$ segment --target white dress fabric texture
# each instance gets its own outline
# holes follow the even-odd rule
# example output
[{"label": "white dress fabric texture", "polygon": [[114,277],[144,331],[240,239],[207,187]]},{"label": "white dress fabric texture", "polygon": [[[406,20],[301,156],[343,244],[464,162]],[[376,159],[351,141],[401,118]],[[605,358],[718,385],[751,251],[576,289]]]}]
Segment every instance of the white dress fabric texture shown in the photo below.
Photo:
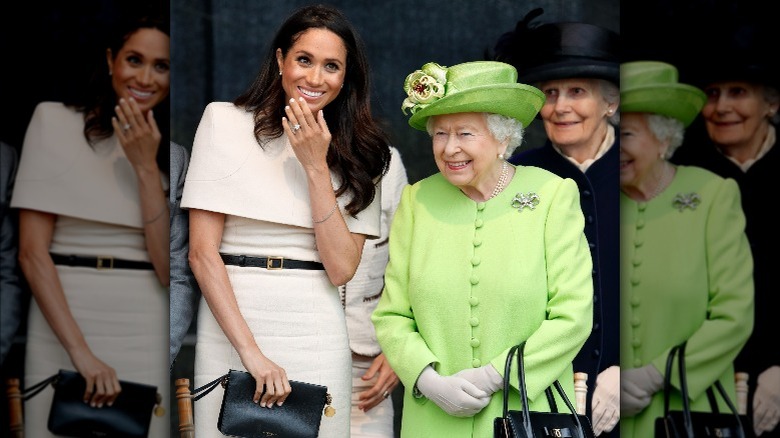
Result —
[{"label": "white dress fabric texture", "polygon": [[[16,184],[21,190],[13,192],[12,206],[57,214],[50,251],[54,253],[93,256],[99,255],[132,260],[149,261],[144,239],[138,190],[134,180],[122,172],[130,165],[114,136],[98,145],[95,153],[87,144],[81,132],[83,125],[81,114],[56,103],[42,103],[36,109],[25,139]],[[167,365],[168,290],[160,284],[153,270],[98,269],[55,265],[70,309],[94,354],[116,370],[119,379],[157,386],[165,407],[169,401],[169,377]],[[35,301],[30,304],[25,361],[25,386],[29,386],[54,374],[60,369],[75,370],[70,358],[43,316]],[[55,437],[46,428],[53,390],[47,389],[25,403],[25,435],[32,437]],[[150,437],[169,437],[170,415],[151,416]],[[60,198],[51,198],[51,190],[60,193]]]},{"label": "white dress fabric texture", "polygon": [[[272,140],[261,149],[254,137],[252,115],[228,103],[208,104],[196,134],[182,198],[182,208],[196,208],[226,214],[220,253],[253,256],[279,256],[296,260],[320,261],[315,242],[306,177],[285,136]],[[350,436],[351,359],[344,312],[337,288],[331,284],[324,270],[281,269],[277,270],[227,265],[226,270],[241,313],[264,354],[285,369],[289,379],[324,385],[332,396],[336,415],[322,418],[319,437],[342,438]],[[198,315],[194,378],[194,388],[216,379],[231,369],[245,370],[237,353],[217,323],[205,300],[201,299]],[[199,438],[223,436],[216,428],[224,389],[218,388],[194,404],[195,430]],[[379,191],[373,204],[355,219],[343,213],[350,231],[366,234],[373,238],[379,235]],[[338,199],[342,207],[347,200]]]}]

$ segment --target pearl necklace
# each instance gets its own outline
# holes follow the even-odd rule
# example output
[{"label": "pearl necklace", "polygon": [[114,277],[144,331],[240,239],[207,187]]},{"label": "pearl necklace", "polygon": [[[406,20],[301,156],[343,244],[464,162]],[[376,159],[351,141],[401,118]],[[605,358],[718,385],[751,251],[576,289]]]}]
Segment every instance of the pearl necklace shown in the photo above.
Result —
[{"label": "pearl necklace", "polygon": [[498,181],[491,194],[488,200],[493,198],[497,196],[501,191],[503,191],[506,185],[509,173],[509,166],[507,161],[503,161],[500,175]]},{"label": "pearl necklace", "polygon": [[673,176],[673,172],[669,171],[671,167],[668,162],[664,161],[664,167],[660,176],[657,184],[654,190],[651,195],[647,199],[648,202],[658,196],[666,187],[670,181],[666,181],[668,176]]}]

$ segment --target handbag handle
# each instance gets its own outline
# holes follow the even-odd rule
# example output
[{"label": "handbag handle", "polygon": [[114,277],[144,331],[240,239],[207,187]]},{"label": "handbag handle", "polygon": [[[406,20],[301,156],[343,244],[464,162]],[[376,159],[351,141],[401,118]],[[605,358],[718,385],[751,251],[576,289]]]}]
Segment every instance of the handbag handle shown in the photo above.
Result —
[{"label": "handbag handle", "polygon": [[[671,373],[675,354],[679,354],[678,363],[678,371],[680,378],[680,387],[682,396],[683,408],[683,417],[685,430],[688,437],[694,438],[694,433],[690,407],[690,402],[688,394],[685,360],[685,348],[688,341],[683,341],[682,343],[672,348],[669,353],[666,364],[666,374],[664,380],[664,416],[668,415],[671,389]],[[720,381],[716,380],[714,385],[734,415],[738,428],[738,438],[744,438],[744,430],[736,408],[728,396]],[[717,413],[718,409],[713,395],[709,400],[712,412]]]},{"label": "handbag handle", "polygon": [[25,402],[39,393],[50,383],[55,384],[58,377],[59,377],[59,373],[57,373],[44,379],[29,387],[21,391],[22,399]]},{"label": "handbag handle", "polygon": [[215,389],[217,385],[221,384],[224,388],[227,383],[227,380],[229,376],[229,372],[213,380],[199,387],[192,391],[191,396],[193,402],[198,400],[206,395]]},{"label": "handbag handle", "polygon": [[[530,437],[534,436],[530,420],[530,413],[525,382],[524,364],[523,355],[525,341],[510,349],[506,359],[505,368],[503,411],[503,416],[506,418],[508,414],[509,377],[511,374],[512,357],[516,354],[518,361],[518,383],[522,405],[523,419],[523,426],[526,436]],[[559,381],[555,380],[553,384],[570,411],[577,425],[577,429],[581,438],[584,438],[584,430],[574,407],[568,398]],[[549,401],[551,397],[551,392],[549,386],[546,390]],[[554,407],[554,398],[550,408],[557,412],[557,407]]]}]

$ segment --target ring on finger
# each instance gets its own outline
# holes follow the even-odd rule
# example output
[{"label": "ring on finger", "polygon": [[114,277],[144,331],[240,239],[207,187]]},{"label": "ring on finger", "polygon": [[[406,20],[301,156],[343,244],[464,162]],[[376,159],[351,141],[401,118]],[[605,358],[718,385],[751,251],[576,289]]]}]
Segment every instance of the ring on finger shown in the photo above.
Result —
[{"label": "ring on finger", "polygon": [[125,131],[129,130],[130,129],[132,125],[130,123],[126,123],[126,124],[122,126],[122,130]]},{"label": "ring on finger", "polygon": [[390,395],[390,393],[386,390],[385,390],[382,395],[383,398],[387,399]]},{"label": "ring on finger", "polygon": [[292,126],[292,129],[293,133],[297,133],[301,128],[301,126],[300,124],[296,124]]}]

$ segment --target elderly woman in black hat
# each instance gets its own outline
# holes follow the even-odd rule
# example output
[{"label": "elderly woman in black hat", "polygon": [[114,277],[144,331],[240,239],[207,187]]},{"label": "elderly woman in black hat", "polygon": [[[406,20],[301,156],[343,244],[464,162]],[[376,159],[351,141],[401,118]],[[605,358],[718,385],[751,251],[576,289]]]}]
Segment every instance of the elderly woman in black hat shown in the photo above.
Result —
[{"label": "elderly woman in black hat", "polygon": [[768,28],[752,25],[739,25],[731,32],[725,32],[726,43],[713,45],[717,52],[698,57],[699,62],[686,70],[694,83],[704,90],[708,98],[701,111],[701,123],[692,127],[706,133],[700,141],[688,142],[677,151],[672,159],[676,163],[700,166],[737,181],[742,195],[742,205],[747,219],[747,233],[754,261],[755,300],[755,327],[747,344],[736,359],[736,371],[748,373],[749,396],[747,410],[756,434],[765,437],[780,437],[780,355],[776,335],[776,321],[780,300],[775,279],[777,242],[780,241],[780,231],[773,216],[766,213],[767,202],[777,198],[777,173],[780,168],[780,147],[777,143],[778,108],[780,104],[780,72],[768,54],[775,50],[775,36],[764,33]]},{"label": "elderly woman in black hat", "polygon": [[446,67],[430,62],[408,76],[404,88],[408,95],[401,108],[412,111],[408,124],[431,135],[433,156],[440,172],[404,188],[389,234],[389,262],[385,275],[385,289],[372,316],[379,343],[405,387],[401,437],[426,437],[467,438],[492,436],[494,419],[502,415],[503,397],[508,397],[511,409],[520,409],[517,375],[511,376],[512,390],[504,394],[504,365],[510,349],[523,341],[527,395],[531,411],[550,411],[544,390],[558,379],[572,398],[574,382],[571,362],[589,334],[592,320],[592,269],[575,182],[536,167],[511,165],[505,159],[522,140],[523,131],[534,118],[545,100],[542,92],[532,86],[517,83],[517,70],[504,62],[476,61]]},{"label": "elderly woman in black hat", "polygon": [[594,303],[593,322],[591,335],[574,361],[575,372],[586,373],[588,377],[587,414],[592,417],[594,433],[598,435],[613,430],[619,419],[619,316],[619,270],[618,201],[619,191],[617,113],[619,102],[619,80],[618,35],[610,30],[587,23],[564,22],[535,25],[532,21],[542,13],[542,9],[534,9],[518,23],[514,31],[502,35],[495,48],[497,60],[513,64],[519,70],[519,81],[537,86],[545,93],[546,100],[539,114],[543,121],[548,140],[545,145],[518,153],[509,159],[510,163],[537,166],[577,182],[580,193],[580,204],[586,219],[585,233],[591,248],[593,263]]}]

